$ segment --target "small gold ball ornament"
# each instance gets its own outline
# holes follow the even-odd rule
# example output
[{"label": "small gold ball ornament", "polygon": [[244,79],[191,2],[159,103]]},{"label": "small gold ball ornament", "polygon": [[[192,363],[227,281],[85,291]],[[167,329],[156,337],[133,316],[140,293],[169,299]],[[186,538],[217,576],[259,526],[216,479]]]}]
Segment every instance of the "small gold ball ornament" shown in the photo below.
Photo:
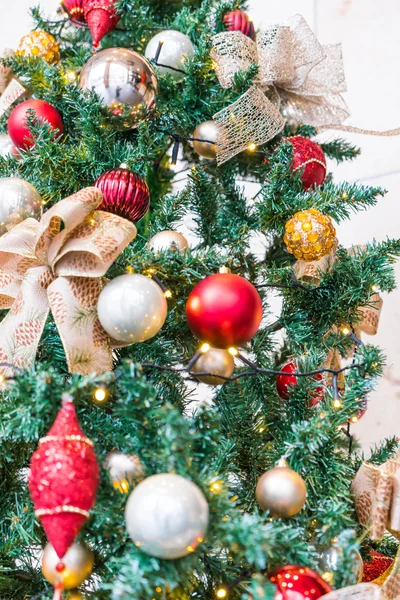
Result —
[{"label": "small gold ball ornament", "polygon": [[256,489],[256,495],[258,503],[263,511],[269,510],[273,517],[287,518],[296,515],[303,507],[305,503],[307,494],[305,482],[300,475],[293,470],[289,468],[286,461],[280,460],[277,466],[264,473],[259,480]]},{"label": "small gold ball ornament", "polygon": [[42,572],[46,579],[53,585],[61,583],[64,589],[73,589],[79,586],[85,579],[89,577],[92,571],[94,562],[94,556],[92,550],[84,544],[75,542],[70,547],[61,560],[51,544],[47,544],[44,550],[42,561]]},{"label": "small gold ball ornament", "polygon": [[143,477],[143,466],[138,456],[134,455],[126,455],[120,452],[114,451],[108,454],[105,461],[107,469],[108,469],[114,488],[119,490],[122,493],[127,494],[133,487],[135,482],[140,481]]},{"label": "small gold ball ornament", "polygon": [[[191,368],[190,372],[194,374],[199,381],[213,386],[221,385],[227,382],[225,378],[230,378],[234,370],[234,360],[231,354],[227,350],[214,348],[211,348],[203,353],[199,357]],[[210,373],[213,375],[196,375],[198,373]]]},{"label": "small gold ball ornament", "polygon": [[216,159],[216,144],[218,136],[218,126],[216,122],[212,120],[209,120],[198,125],[193,133],[193,138],[197,141],[193,141],[193,148],[196,153],[201,156],[208,159]]},{"label": "small gold ball ornament", "polygon": [[329,254],[337,245],[336,232],[335,228],[330,217],[323,214],[317,209],[312,208],[308,210],[299,211],[290,219],[286,222],[284,240],[288,251],[295,256],[298,260],[311,261],[318,260],[324,256]]},{"label": "small gold ball ornament", "polygon": [[23,56],[40,57],[50,64],[54,64],[60,60],[60,50],[56,40],[52,35],[42,30],[36,30],[26,35],[21,38],[16,54]]},{"label": "small gold ball ornament", "polygon": [[156,252],[160,252],[170,250],[176,250],[181,251],[185,250],[188,246],[188,241],[183,235],[178,232],[171,230],[164,230],[156,234],[149,240],[148,245],[149,248]]}]

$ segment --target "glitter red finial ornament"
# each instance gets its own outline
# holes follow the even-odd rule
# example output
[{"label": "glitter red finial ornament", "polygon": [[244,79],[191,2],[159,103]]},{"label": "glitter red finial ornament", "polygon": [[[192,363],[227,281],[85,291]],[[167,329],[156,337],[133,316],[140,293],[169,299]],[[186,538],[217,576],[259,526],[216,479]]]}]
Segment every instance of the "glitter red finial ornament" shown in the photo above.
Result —
[{"label": "glitter red finial ornament", "polygon": [[239,31],[253,40],[255,40],[255,30],[253,22],[251,18],[243,11],[239,9],[237,9],[224,14],[223,20],[225,27],[227,31]]},{"label": "glitter red finial ornament", "polygon": [[119,168],[110,170],[102,174],[95,183],[95,186],[100,189],[103,195],[103,201],[98,209],[118,215],[132,222],[137,222],[146,215],[150,205],[150,192],[147,184],[145,180],[127,168]]},{"label": "glitter red finial ornament", "polygon": [[293,147],[293,160],[292,167],[293,171],[301,170],[301,177],[304,189],[308,189],[312,187],[321,185],[324,182],[327,170],[325,154],[319,144],[309,139],[302,136],[294,136],[286,139]]},{"label": "glitter red finial ornament", "polygon": [[81,23],[85,22],[83,6],[83,0],[62,0],[62,5],[72,19]]},{"label": "glitter red finial ornament", "polygon": [[29,480],[29,488],[35,509],[35,515],[39,518],[49,540],[61,560],[79,532],[82,526],[89,516],[89,511],[93,506],[99,481],[99,469],[92,441],[85,436],[79,424],[71,397],[67,395],[63,399],[63,404],[47,436],[39,440],[39,445],[31,460]]},{"label": "glitter red finial ornament", "polygon": [[97,47],[102,38],[115,28],[118,22],[119,18],[116,12],[114,0],[83,0],[84,17],[89,27],[93,40],[93,46]]}]

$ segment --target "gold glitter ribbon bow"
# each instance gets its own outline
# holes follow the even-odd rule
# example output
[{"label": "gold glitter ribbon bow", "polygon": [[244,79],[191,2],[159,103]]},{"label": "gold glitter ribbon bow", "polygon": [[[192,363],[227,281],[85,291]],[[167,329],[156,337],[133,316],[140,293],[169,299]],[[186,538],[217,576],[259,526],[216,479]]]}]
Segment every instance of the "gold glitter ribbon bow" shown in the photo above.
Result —
[{"label": "gold glitter ribbon bow", "polygon": [[217,76],[222,87],[231,88],[236,73],[247,70],[252,64],[258,64],[259,72],[254,85],[237,101],[212,117],[220,126],[217,149],[217,161],[220,165],[248,147],[250,143],[261,145],[268,141],[283,129],[284,121],[279,111],[295,112],[300,121],[316,126],[341,123],[350,115],[341,94],[346,88],[342,57],[341,44],[322,46],[302,16],[296,15],[283,25],[273,27],[257,35],[256,43],[240,32],[222,32],[213,37],[213,48],[211,52]]},{"label": "gold glitter ribbon bow", "polygon": [[102,203],[102,192],[91,186],[61,201],[45,212],[40,221],[29,217],[0,238],[0,308],[11,308],[0,325],[0,362],[6,362],[21,368],[28,368],[32,366],[50,309],[63,343],[70,372],[84,374],[105,372],[112,369],[112,350],[118,344],[109,337],[101,326],[97,316],[97,301],[105,282],[103,278],[108,269],[123,250],[136,236],[137,232],[135,225],[122,217],[95,209]]},{"label": "gold glitter ribbon bow", "polygon": [[[352,483],[351,490],[354,497],[358,519],[361,524],[369,528],[369,535],[372,540],[381,540],[387,530],[400,541],[400,451],[398,451],[394,458],[379,466],[364,462],[358,471]],[[391,600],[399,597],[400,593],[400,547],[391,570],[382,587],[383,597]]]}]

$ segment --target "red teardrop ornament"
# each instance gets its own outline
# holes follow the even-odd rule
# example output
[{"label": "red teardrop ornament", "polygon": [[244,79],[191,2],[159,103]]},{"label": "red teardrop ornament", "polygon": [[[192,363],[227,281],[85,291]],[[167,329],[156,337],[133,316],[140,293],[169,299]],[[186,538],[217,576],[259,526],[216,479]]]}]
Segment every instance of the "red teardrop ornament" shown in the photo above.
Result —
[{"label": "red teardrop ornament", "polygon": [[114,0],[83,0],[84,16],[87,23],[93,39],[93,45],[98,46],[101,39],[116,27],[119,17],[116,12]]},{"label": "red teardrop ornament", "polygon": [[321,147],[315,142],[302,136],[294,136],[286,140],[293,146],[293,162],[292,167],[294,171],[300,170],[303,186],[306,190],[312,187],[319,186],[324,182],[327,170],[326,160],[325,155]]}]

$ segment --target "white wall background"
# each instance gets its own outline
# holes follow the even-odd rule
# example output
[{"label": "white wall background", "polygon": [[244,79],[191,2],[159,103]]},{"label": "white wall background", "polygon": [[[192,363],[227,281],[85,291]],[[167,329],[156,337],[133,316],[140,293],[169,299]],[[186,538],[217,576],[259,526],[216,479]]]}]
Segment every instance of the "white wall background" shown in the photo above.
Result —
[{"label": "white wall background", "polygon": [[[324,44],[342,41],[348,87],[346,98],[352,114],[348,123],[364,128],[375,129],[387,129],[400,126],[400,87],[399,83],[400,45],[399,27],[400,6],[397,0],[251,0],[251,12],[256,28],[278,22],[296,13],[302,13]],[[379,240],[400,235],[400,138],[367,137],[354,134],[348,137],[362,147],[362,155],[356,162],[339,166],[331,165],[336,179],[357,180],[386,188],[389,192],[377,207],[355,216],[352,221],[341,225],[338,232],[340,241],[345,246],[363,243],[374,238]],[[400,435],[400,342],[398,334],[400,319],[400,290],[384,297],[384,307],[378,335],[370,339],[385,349],[388,359],[387,374],[371,397],[367,413],[352,430],[360,437],[364,449],[388,435]],[[8,4],[0,22],[0,49],[7,47],[15,48],[21,36],[30,30],[29,8],[36,0],[18,0]],[[54,14],[58,6],[57,0],[42,0],[41,5],[45,12]],[[400,265],[396,272],[400,282]]]}]

